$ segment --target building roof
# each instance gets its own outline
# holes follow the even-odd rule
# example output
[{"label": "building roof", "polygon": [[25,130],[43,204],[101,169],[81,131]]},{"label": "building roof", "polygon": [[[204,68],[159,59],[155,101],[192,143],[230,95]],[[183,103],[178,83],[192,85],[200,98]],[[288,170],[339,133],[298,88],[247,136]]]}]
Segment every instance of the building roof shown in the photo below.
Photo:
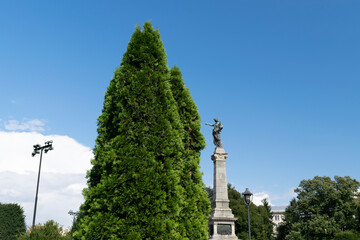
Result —
[{"label": "building roof", "polygon": [[278,212],[279,211],[283,211],[284,212],[287,206],[271,206],[271,209],[274,213],[274,211]]}]

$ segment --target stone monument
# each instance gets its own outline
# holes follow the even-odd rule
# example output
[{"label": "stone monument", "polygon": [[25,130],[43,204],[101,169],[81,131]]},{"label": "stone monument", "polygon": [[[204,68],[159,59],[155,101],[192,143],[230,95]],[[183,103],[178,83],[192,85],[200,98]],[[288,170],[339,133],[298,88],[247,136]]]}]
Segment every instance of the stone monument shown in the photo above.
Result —
[{"label": "stone monument", "polygon": [[209,239],[216,240],[236,240],[238,239],[235,233],[235,221],[237,220],[232,213],[232,211],[229,207],[229,201],[228,196],[227,185],[226,170],[225,161],[228,156],[224,149],[222,145],[220,134],[223,127],[216,117],[215,120],[214,118],[215,124],[210,124],[206,123],[206,125],[213,126],[213,139],[215,147],[215,151],[211,157],[214,163],[214,184],[213,182],[214,193],[212,201],[212,208],[211,215],[209,219]]}]

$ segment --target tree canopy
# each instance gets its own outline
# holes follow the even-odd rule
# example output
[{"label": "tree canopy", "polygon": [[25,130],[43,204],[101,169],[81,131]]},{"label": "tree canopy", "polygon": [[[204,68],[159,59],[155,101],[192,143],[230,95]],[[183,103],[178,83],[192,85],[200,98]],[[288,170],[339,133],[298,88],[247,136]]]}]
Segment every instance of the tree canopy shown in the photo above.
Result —
[{"label": "tree canopy", "polygon": [[285,224],[279,228],[279,232],[278,239],[340,239],[344,236],[351,238],[350,236],[356,237],[359,232],[359,195],[358,191],[360,184],[357,180],[346,177],[335,176],[333,181],[330,177],[321,177],[317,176],[312,179],[301,181],[298,188],[294,190],[298,194],[297,198],[291,201],[285,212]]}]

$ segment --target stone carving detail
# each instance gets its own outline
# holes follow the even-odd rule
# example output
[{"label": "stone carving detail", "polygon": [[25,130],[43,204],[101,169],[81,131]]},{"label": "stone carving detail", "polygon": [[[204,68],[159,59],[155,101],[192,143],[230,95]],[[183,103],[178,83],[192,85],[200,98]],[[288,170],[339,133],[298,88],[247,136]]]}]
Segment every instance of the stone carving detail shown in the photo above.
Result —
[{"label": "stone carving detail", "polygon": [[232,234],[231,225],[229,224],[218,224],[217,227],[217,231],[219,235],[230,235]]}]

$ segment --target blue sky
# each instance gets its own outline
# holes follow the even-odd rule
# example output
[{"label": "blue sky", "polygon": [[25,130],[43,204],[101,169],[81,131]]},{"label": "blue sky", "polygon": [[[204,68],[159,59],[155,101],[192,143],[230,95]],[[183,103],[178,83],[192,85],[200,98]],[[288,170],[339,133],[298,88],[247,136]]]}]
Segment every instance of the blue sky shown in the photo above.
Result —
[{"label": "blue sky", "polygon": [[[48,136],[67,137],[88,150],[93,148],[96,135],[96,120],[101,112],[104,94],[116,68],[120,63],[128,42],[137,24],[150,20],[154,26],[159,28],[168,57],[169,66],[178,65],[182,71],[184,80],[199,109],[203,123],[212,121],[217,116],[224,126],[222,137],[225,150],[229,153],[227,173],[228,180],[241,192],[247,187],[259,197],[268,197],[273,205],[286,205],[293,196],[292,189],[298,186],[299,181],[317,176],[349,176],[359,180],[360,136],[360,91],[360,18],[358,1],[235,1],[0,1],[0,78],[1,82],[0,107],[0,131],[5,139],[11,132],[19,141],[29,145],[29,157],[35,142],[24,140],[22,133],[36,134],[46,140]],[[206,185],[212,185],[212,162],[210,157],[214,149],[210,127],[204,125],[202,131],[207,141],[207,147],[202,153],[201,165]],[[68,226],[71,218],[66,212],[58,221]],[[5,192],[0,197],[0,202],[16,201],[16,197],[9,200]],[[1,161],[4,167],[12,158],[10,152]],[[84,164],[83,172],[80,168],[72,174],[84,174],[89,165]],[[14,171],[14,169],[3,167],[0,171]],[[27,218],[32,218],[32,212],[26,210]],[[54,141],[55,150],[51,154],[56,155],[56,142]],[[74,156],[70,150],[66,156]],[[79,190],[77,200],[82,198]],[[0,146],[3,153],[6,145]],[[23,171],[37,171],[24,168]],[[41,221],[47,220],[38,215]]]}]

